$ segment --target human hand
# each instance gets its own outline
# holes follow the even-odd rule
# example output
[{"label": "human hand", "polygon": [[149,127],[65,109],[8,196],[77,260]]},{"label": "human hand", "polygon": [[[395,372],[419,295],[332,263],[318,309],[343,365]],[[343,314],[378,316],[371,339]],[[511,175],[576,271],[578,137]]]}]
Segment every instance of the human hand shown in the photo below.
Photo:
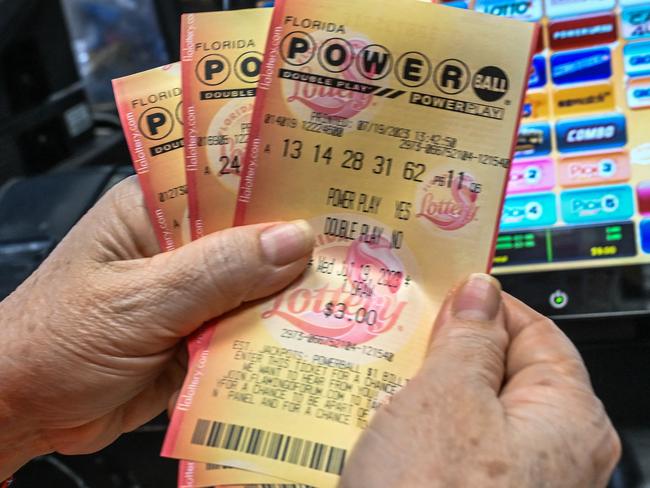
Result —
[{"label": "human hand", "polygon": [[475,275],[447,299],[437,319],[428,356],[419,374],[376,415],[359,442],[347,465],[341,484],[343,488],[366,486],[375,488],[396,486],[421,487],[605,487],[620,455],[620,442],[601,403],[594,395],[586,369],[575,347],[551,321],[510,296],[501,293],[498,282],[484,275]]},{"label": "human hand", "polygon": [[129,179],[110,192],[89,212],[40,268],[15,293],[0,304],[0,482],[33,456],[55,451],[67,454],[90,453],[105,447],[123,433],[135,429],[164,410],[171,396],[179,389],[185,374],[183,339],[207,321],[249,301],[265,297],[285,287],[304,271],[313,247],[313,235],[306,223],[272,224],[236,228],[206,237],[173,252],[158,255],[159,249],[143,203],[142,193],[135,179]]}]

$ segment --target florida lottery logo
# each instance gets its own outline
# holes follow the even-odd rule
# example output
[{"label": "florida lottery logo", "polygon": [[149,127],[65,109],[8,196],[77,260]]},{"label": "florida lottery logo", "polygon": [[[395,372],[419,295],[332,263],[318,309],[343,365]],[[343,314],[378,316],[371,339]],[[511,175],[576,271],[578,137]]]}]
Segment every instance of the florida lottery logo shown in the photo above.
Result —
[{"label": "florida lottery logo", "polygon": [[417,219],[427,228],[445,232],[457,231],[466,227],[479,220],[480,207],[478,204],[479,196],[482,190],[482,186],[471,174],[460,171],[451,170],[445,173],[437,173],[428,176],[421,185],[417,197],[418,206]]},{"label": "florida lottery logo", "polygon": [[[394,247],[392,231],[382,228],[380,223],[364,220],[356,232],[360,237],[352,242],[333,236],[319,236],[311,268],[300,281],[280,294],[262,310],[261,316],[272,336],[285,347],[293,349],[300,345],[309,354],[318,354],[358,363],[370,362],[384,359],[390,361],[409,339],[417,327],[420,314],[418,303],[426,303],[417,285],[415,260],[407,249]],[[341,225],[350,215],[342,214],[312,221],[316,228]],[[302,338],[299,342],[288,330],[298,330]]]},{"label": "florida lottery logo", "polygon": [[[296,32],[289,35],[281,47],[287,68],[307,75],[315,73],[312,66],[322,66],[327,76],[338,78],[354,83],[368,83],[368,79],[361,76],[362,63],[358,62],[358,55],[366,47],[372,45],[368,40],[360,36],[344,41],[346,52],[340,55],[346,57],[346,62],[336,70],[329,66],[326,70],[327,60],[323,53],[328,44],[334,41],[343,42],[343,40],[329,38],[326,33],[320,32],[311,34]],[[310,120],[314,113],[337,120],[346,121],[369,109],[373,101],[372,95],[330,86],[283,78],[282,83],[284,97],[293,114],[301,120]],[[348,123],[345,128],[352,127]]]},{"label": "florida lottery logo", "polygon": [[238,192],[247,143],[250,134],[251,120],[255,101],[245,101],[234,99],[225,104],[218,112],[210,123],[209,134],[217,134],[218,144],[208,144],[206,150],[211,173],[221,184],[234,193]]}]

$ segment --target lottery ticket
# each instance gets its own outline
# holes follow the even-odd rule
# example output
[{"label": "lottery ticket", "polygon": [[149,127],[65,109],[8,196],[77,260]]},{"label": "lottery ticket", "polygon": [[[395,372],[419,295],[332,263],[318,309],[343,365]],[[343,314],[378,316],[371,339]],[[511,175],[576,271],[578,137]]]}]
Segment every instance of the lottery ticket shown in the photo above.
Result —
[{"label": "lottery ticket", "polygon": [[162,251],[171,251],[190,241],[186,179],[183,164],[183,125],[180,62],[114,80],[113,87],[122,125],[135,169],[143,191],[147,208]]},{"label": "lottery ticket", "polygon": [[182,73],[185,102],[184,108],[187,176],[189,191],[191,232],[194,239],[232,226],[244,154],[250,131],[250,124],[265,44],[272,11],[271,9],[249,9],[245,10],[188,14],[182,17]]},{"label": "lottery ticket", "polygon": [[[232,226],[243,158],[249,132],[256,90],[272,9],[249,9],[246,10],[211,12],[183,15],[181,23],[182,49],[181,61],[184,98],[184,119],[185,151],[191,236],[195,239]],[[179,471],[179,487],[243,484],[282,484],[286,481],[235,469],[225,470],[222,466],[182,461]]]},{"label": "lottery ticket", "polygon": [[318,487],[336,486],[353,445],[376,411],[417,372],[426,351],[434,317],[450,286],[473,272],[489,270],[532,57],[537,44],[535,25],[411,0],[282,0],[276,3],[260,78],[235,219],[237,225],[307,218],[317,234],[317,245],[310,267],[301,279],[273,298],[247,306],[206,332],[196,346],[196,357],[178,401],[162,453],[168,456],[229,465]]},{"label": "lottery ticket", "polygon": [[[144,194],[146,205],[162,251],[171,251],[189,242],[190,238],[183,152],[182,94],[180,63],[163,67],[115,80],[114,89],[122,123],[136,171]],[[238,469],[220,470],[195,463],[188,465],[181,463],[179,481],[184,478],[186,487],[192,486],[188,480],[201,480],[204,484],[198,486],[230,485],[272,483],[276,484],[284,481]],[[190,354],[193,347],[189,341]]]}]

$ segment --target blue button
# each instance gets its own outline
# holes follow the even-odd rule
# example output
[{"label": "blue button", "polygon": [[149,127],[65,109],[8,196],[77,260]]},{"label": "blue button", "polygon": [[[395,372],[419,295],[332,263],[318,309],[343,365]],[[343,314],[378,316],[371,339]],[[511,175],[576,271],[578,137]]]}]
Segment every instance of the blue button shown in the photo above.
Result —
[{"label": "blue button", "polygon": [[634,196],[631,187],[627,185],[620,185],[568,191],[561,193],[560,197],[563,219],[567,224],[584,224],[626,220],[631,218],[634,213]]},{"label": "blue button", "polygon": [[641,221],[640,226],[641,245],[644,253],[650,254],[650,219],[645,219]]},{"label": "blue button", "polygon": [[645,42],[641,43],[635,43],[626,45],[623,52],[624,56],[625,71],[628,75],[633,77],[650,75],[650,42]]},{"label": "blue button", "polygon": [[556,134],[558,149],[561,152],[572,152],[589,151],[614,148],[625,146],[627,142],[626,119],[622,114],[615,114],[610,116],[584,119],[572,119],[559,121],[556,126]]},{"label": "blue button", "polygon": [[546,61],[544,56],[534,56],[531,66],[531,74],[529,80],[528,88],[531,89],[540,88],[545,86],[547,82],[547,78]]},{"label": "blue button", "polygon": [[612,10],[616,4],[615,0],[545,0],[546,12],[549,17],[554,18],[579,15],[604,11]]},{"label": "blue button", "polygon": [[477,0],[475,9],[480,12],[500,16],[512,18],[525,21],[539,21],[543,15],[542,0]]},{"label": "blue button", "polygon": [[552,148],[551,143],[551,131],[549,123],[537,123],[533,124],[523,124],[520,128],[517,145],[516,157],[520,158],[525,157],[534,157],[546,155],[550,153]]},{"label": "blue button", "polygon": [[560,85],[585,82],[611,78],[612,72],[612,60],[610,48],[598,48],[567,52],[555,54],[551,57],[551,75],[554,83]]},{"label": "blue button", "polygon": [[509,230],[536,227],[546,227],[555,224],[557,220],[556,197],[554,193],[543,193],[520,196],[515,196],[506,198],[501,221],[501,230]]}]

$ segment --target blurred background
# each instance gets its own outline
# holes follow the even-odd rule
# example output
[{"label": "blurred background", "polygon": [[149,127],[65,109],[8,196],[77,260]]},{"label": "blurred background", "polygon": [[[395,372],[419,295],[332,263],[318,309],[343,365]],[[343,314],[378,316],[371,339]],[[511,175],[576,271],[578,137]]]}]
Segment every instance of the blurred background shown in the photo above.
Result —
[{"label": "blurred background", "polygon": [[[0,0],[0,300],[13,291],[41,262],[81,216],[110,187],[133,172],[113,99],[110,80],[178,60],[180,13],[268,6],[273,2],[241,0]],[[611,483],[611,487],[650,487],[650,329],[648,320],[650,297],[650,266],[639,250],[640,264],[633,266],[588,266],[568,271],[559,267],[544,273],[512,273],[502,276],[504,287],[553,317],[577,344],[588,365],[596,388],[624,439],[625,455]],[[68,457],[54,455],[36,459],[17,474],[17,487],[64,488],[164,488],[176,486],[176,462],[158,457],[166,426],[166,417],[159,418],[94,456]],[[513,236],[512,256],[523,249]],[[453,1],[454,6],[467,7],[467,2]],[[493,0],[492,4],[507,5],[507,0]],[[522,2],[541,6],[542,0]],[[524,246],[532,234],[526,234]],[[620,285],[612,295],[614,284]]]}]

